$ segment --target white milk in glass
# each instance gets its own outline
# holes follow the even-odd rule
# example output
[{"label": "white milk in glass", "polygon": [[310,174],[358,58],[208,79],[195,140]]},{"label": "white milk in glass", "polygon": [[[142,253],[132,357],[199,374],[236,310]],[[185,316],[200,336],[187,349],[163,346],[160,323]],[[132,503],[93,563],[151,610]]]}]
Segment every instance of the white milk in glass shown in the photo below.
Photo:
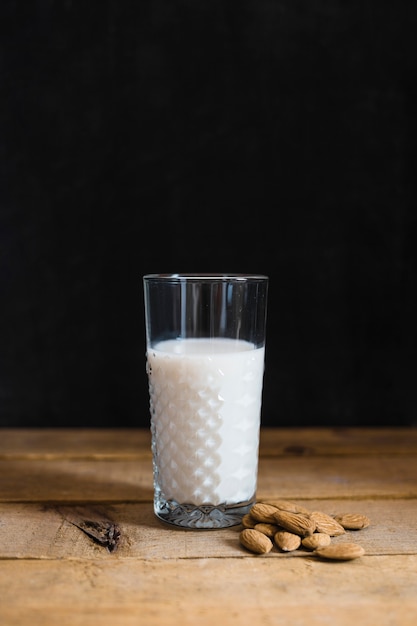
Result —
[{"label": "white milk in glass", "polygon": [[264,367],[264,348],[257,348],[244,340],[212,339],[188,339],[163,341],[147,351],[147,369],[149,381],[153,450],[156,457],[155,476],[156,489],[164,499],[198,506],[206,504],[233,504],[248,501],[254,497],[256,490],[260,421]]}]

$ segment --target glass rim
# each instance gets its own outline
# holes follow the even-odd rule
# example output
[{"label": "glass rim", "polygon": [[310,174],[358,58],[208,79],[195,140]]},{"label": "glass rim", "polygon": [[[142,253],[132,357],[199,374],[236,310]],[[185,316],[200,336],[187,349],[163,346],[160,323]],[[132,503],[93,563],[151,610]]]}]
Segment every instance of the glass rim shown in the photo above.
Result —
[{"label": "glass rim", "polygon": [[266,281],[270,278],[266,275],[260,274],[238,273],[172,273],[170,274],[159,273],[155,274],[146,274],[142,277],[144,281],[150,281],[161,282],[165,281],[170,282],[179,282],[208,281],[239,281],[243,282],[248,281]]}]

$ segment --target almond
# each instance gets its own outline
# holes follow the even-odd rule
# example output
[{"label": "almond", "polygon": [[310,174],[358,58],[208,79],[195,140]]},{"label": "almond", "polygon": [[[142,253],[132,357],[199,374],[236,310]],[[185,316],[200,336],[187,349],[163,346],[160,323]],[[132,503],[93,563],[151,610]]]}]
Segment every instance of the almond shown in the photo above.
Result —
[{"label": "almond", "polygon": [[309,510],[306,508],[290,500],[285,500],[280,499],[276,500],[261,501],[265,504],[271,505],[276,507],[277,509],[294,513],[300,513],[309,514]]},{"label": "almond", "polygon": [[274,537],[275,533],[279,530],[279,526],[275,525],[276,524],[271,524],[260,522],[256,524],[255,523],[254,529],[259,531],[266,535],[267,537],[272,538]]},{"label": "almond", "polygon": [[241,522],[245,529],[246,528],[254,528],[257,522],[251,515],[252,514],[248,513],[242,516]]},{"label": "almond", "polygon": [[315,521],[305,514],[288,512],[276,509],[274,517],[275,519],[275,523],[282,527],[283,529],[303,537],[313,534],[316,529],[316,525]]},{"label": "almond", "polygon": [[299,535],[286,531],[277,531],[274,536],[274,541],[278,548],[285,552],[293,551],[298,549],[301,544],[301,539]]},{"label": "almond", "polygon": [[250,551],[259,554],[265,554],[271,551],[273,544],[270,538],[269,538],[264,534],[254,529],[245,529],[240,532],[240,543],[246,548]]},{"label": "almond", "polygon": [[368,527],[370,524],[370,520],[367,516],[359,514],[351,513],[347,513],[343,514],[334,515],[334,519],[346,530],[359,530]]},{"label": "almond", "polygon": [[326,533],[316,532],[311,535],[302,539],[301,543],[303,547],[309,550],[315,550],[318,548],[324,547],[330,545],[331,541],[331,537]]},{"label": "almond", "polygon": [[366,553],[363,547],[355,543],[341,543],[337,544],[333,544],[323,547],[317,549],[312,553],[321,558],[335,560],[351,560],[359,557]]},{"label": "almond", "polygon": [[261,503],[255,503],[250,510],[250,514],[253,518],[259,522],[272,523],[276,523],[274,516],[278,509],[274,506]]},{"label": "almond", "polygon": [[345,530],[342,525],[331,516],[323,512],[319,511],[314,511],[310,513],[310,518],[315,521],[316,527],[316,531],[325,533],[331,536],[336,536],[340,535],[345,534]]}]

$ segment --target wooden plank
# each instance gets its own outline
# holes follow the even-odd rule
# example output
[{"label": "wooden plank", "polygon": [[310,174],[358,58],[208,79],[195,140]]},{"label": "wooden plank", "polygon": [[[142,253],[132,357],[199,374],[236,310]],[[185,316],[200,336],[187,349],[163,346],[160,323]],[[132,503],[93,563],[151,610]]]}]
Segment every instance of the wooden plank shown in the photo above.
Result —
[{"label": "wooden plank", "polygon": [[[371,527],[333,539],[333,543],[352,539],[366,548],[365,556],[351,562],[324,563],[305,551],[286,554],[275,550],[264,556],[251,555],[238,543],[239,527],[215,531],[185,531],[166,526],[154,516],[152,508],[152,468],[149,431],[11,430],[7,428],[0,440],[0,623],[6,626],[91,626],[131,626],[143,623],[151,626],[221,622],[226,626],[275,626],[320,626],[329,622],[344,626],[356,621],[363,626],[400,624],[410,626],[417,622],[417,463],[415,430],[295,429],[261,431],[258,499],[279,497],[296,500],[308,508],[333,513],[344,511],[364,513],[371,518]],[[121,535],[114,552],[97,543],[86,532],[85,521],[102,520]]]},{"label": "wooden plank", "polygon": [[400,428],[402,429],[390,428],[373,429],[367,428],[335,428],[331,429],[319,428],[285,429],[275,428],[261,429],[260,446],[262,456],[274,456],[281,455],[285,456],[350,455],[372,455],[391,454],[417,454],[417,428]]},{"label": "wooden plank", "polygon": [[395,498],[412,498],[417,496],[417,455],[390,456],[382,454],[378,456],[338,457],[330,457],[272,458],[266,459],[262,457],[259,464],[258,498],[283,497],[295,499],[302,498],[335,498],[339,497],[356,498],[382,497]]},{"label": "wooden plank", "polygon": [[[330,456],[259,458],[258,498],[274,497],[297,498],[337,498],[342,494],[346,497],[369,497],[408,498],[417,496],[417,455],[385,456],[336,457]],[[151,501],[153,496],[152,462],[150,457],[131,460],[81,460],[77,459],[53,460],[4,460],[0,461],[0,501],[21,501],[100,502]]]},{"label": "wooden plank", "polygon": [[152,462],[150,457],[133,461],[101,460],[36,460],[32,461],[22,460],[0,460],[0,474],[2,478],[0,485],[0,500],[18,501],[23,500],[47,502],[52,501],[68,502],[135,501],[151,500],[153,496]]},{"label": "wooden plank", "polygon": [[[0,429],[0,459],[63,459],[68,458],[89,459],[134,459],[151,455],[150,429],[5,429]],[[348,429],[300,428],[262,428],[260,435],[260,452],[262,456],[293,456],[348,455],[411,454],[417,452],[417,428]]]},{"label": "wooden plank", "polygon": [[149,429],[71,429],[67,428],[59,429],[0,429],[0,459],[124,459],[146,457],[151,457],[151,435]]},{"label": "wooden plank", "polygon": [[136,626],[141,623],[150,626],[193,626],[197,623],[206,626],[220,623],[225,626],[295,626],[320,626],[324,624],[378,626],[415,626],[417,618],[417,569],[415,556],[365,556],[350,562],[326,562],[304,558],[280,560],[255,557],[240,559],[179,559],[170,561],[116,560],[110,559],[106,562],[70,560],[36,561],[3,561],[0,570],[0,587],[1,591],[0,622],[6,626],[113,626]]},{"label": "wooden plank", "polygon": [[[154,516],[151,504],[124,504],[93,507],[89,506],[59,506],[32,504],[0,504],[0,559],[28,558],[39,559],[71,558],[104,560],[129,558],[158,559],[197,558],[214,558],[221,557],[242,558],[249,555],[239,542],[240,525],[227,529],[207,531],[175,529],[162,523]],[[353,541],[361,544],[369,555],[408,554],[417,554],[417,529],[415,522],[417,515],[417,500],[394,501],[386,500],[379,501],[369,500],[358,502],[354,500],[304,501],[298,501],[311,510],[321,510],[330,514],[341,512],[359,512],[368,516],[372,522],[369,527],[360,531],[351,531],[340,537],[333,537],[333,543]],[[120,539],[116,552],[110,552],[83,532],[81,522],[92,520],[112,521],[120,532]],[[306,555],[304,550],[290,555],[274,550],[264,558],[286,558]]]}]

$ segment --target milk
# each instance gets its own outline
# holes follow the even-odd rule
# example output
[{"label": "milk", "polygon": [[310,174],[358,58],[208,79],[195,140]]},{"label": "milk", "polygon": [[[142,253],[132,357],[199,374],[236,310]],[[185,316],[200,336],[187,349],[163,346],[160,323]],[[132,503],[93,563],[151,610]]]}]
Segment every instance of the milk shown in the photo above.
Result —
[{"label": "milk", "polygon": [[149,383],[155,486],[157,496],[165,500],[196,505],[235,504],[253,499],[256,490],[261,402],[264,368],[264,348],[256,348],[248,342],[225,339],[184,339],[164,341],[147,350],[147,368]]}]

